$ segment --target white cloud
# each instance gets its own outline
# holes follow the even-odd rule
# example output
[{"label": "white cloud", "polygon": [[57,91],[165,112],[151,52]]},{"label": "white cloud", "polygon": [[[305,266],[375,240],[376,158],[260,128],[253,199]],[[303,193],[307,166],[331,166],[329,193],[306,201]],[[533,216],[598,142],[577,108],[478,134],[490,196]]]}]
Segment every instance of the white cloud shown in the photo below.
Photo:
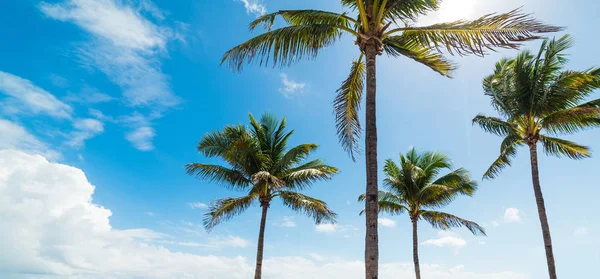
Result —
[{"label": "white cloud", "polygon": [[286,98],[290,98],[294,96],[302,93],[306,86],[306,84],[297,82],[290,79],[288,77],[285,73],[280,74],[282,84],[284,85],[283,86],[282,88],[279,88],[279,92],[283,94]]},{"label": "white cloud", "polygon": [[439,231],[437,239],[430,239],[423,242],[422,244],[428,246],[426,245],[432,246],[445,247],[462,248],[466,246],[467,242],[462,238],[452,232],[446,231]]},{"label": "white cloud", "polygon": [[519,209],[511,207],[512,208],[506,208],[502,216],[491,222],[492,226],[497,227],[501,226],[502,224],[513,223],[523,223],[521,216],[521,213]]},{"label": "white cloud", "polygon": [[[93,35],[94,40],[81,44],[77,52],[85,66],[102,71],[110,80],[121,88],[125,102],[128,106],[145,108],[149,110],[150,118],[157,118],[165,111],[179,104],[182,100],[173,93],[169,83],[169,76],[163,73],[161,67],[161,58],[167,56],[166,46],[169,41],[181,39],[181,35],[168,26],[163,26],[153,22],[151,16],[164,25],[165,14],[149,1],[87,0],[66,0],[60,3],[41,3],[40,10],[48,17],[62,21],[73,23]],[[126,138],[137,148],[144,151],[153,149],[152,140],[155,134],[152,127],[145,125],[131,127],[135,130],[127,134]]]},{"label": "white cloud", "polygon": [[[96,278],[119,277],[163,278],[248,278],[253,269],[244,257],[231,257],[201,256],[190,254],[172,252],[163,247],[147,244],[148,240],[152,241],[166,236],[147,229],[118,230],[112,227],[109,220],[112,212],[104,207],[92,203],[92,195],[95,187],[88,182],[83,172],[77,168],[49,162],[41,156],[28,154],[13,150],[1,150],[0,155],[0,225],[3,234],[0,240],[0,250],[5,252],[0,255],[0,271],[4,274],[19,274],[56,275],[61,278],[68,277],[91,276]],[[215,242],[217,244],[226,243],[238,247],[247,244],[235,238],[224,238]]]},{"label": "white cloud", "polygon": [[220,237],[210,238],[204,246],[205,247],[214,249],[218,249],[228,247],[234,247],[245,248],[252,244],[251,242],[240,237],[229,235],[231,236],[224,237]]},{"label": "white cloud", "polygon": [[230,235],[226,237],[212,237],[207,240],[206,243],[203,243],[191,241],[175,241],[165,240],[159,241],[159,243],[170,244],[182,246],[187,247],[195,247],[207,249],[212,250],[217,250],[225,248],[232,248],[230,247],[239,248],[245,248],[253,244],[249,241],[240,237]]},{"label": "white cloud", "polygon": [[193,209],[204,209],[208,208],[208,205],[200,202],[194,202],[192,203],[188,203],[188,207],[189,206]]},{"label": "white cloud", "polygon": [[4,119],[0,119],[0,149],[17,149],[36,154],[42,154],[46,157],[52,160],[56,160],[62,157],[59,153],[53,150],[28,132],[25,128],[16,123]]},{"label": "white cloud", "polygon": [[522,222],[519,209],[515,208],[507,208],[505,211],[503,218],[504,222],[507,223],[517,222],[518,223]]},{"label": "white cloud", "polygon": [[338,228],[338,225],[334,224],[320,224],[315,226],[315,231],[320,232],[327,233],[331,233],[335,232]]},{"label": "white cloud", "polygon": [[260,16],[265,14],[267,10],[264,4],[262,4],[260,0],[234,0],[244,4],[246,11],[249,14],[253,14],[257,16]]},{"label": "white cloud", "polygon": [[151,217],[157,216],[154,214],[156,213],[151,212],[146,212],[147,215]]},{"label": "white cloud", "polygon": [[100,92],[96,89],[88,86],[86,86],[77,94],[70,94],[63,99],[64,101],[73,103],[88,104],[106,103],[115,100],[107,94]]},{"label": "white cloud", "polygon": [[50,80],[54,86],[62,88],[65,88],[69,86],[69,81],[65,78],[55,74],[51,74],[49,77]]},{"label": "white cloud", "polygon": [[584,236],[589,234],[589,228],[585,227],[579,227],[575,229],[574,234],[576,236]]},{"label": "white cloud", "polygon": [[328,224],[318,224],[320,225],[315,225],[315,231],[321,233],[332,234],[339,235],[345,238],[349,238],[356,235],[356,234],[358,230],[357,228],[350,225]]},{"label": "white cloud", "polygon": [[167,30],[161,28],[141,16],[134,8],[112,0],[68,0],[61,3],[53,4],[42,2],[40,8],[43,13],[52,18],[63,21],[72,22],[76,24],[88,32],[100,38],[106,39],[116,46],[125,48],[145,51],[154,48],[164,48],[167,40],[168,34]]},{"label": "white cloud", "polygon": [[72,123],[75,129],[70,136],[70,140],[66,143],[72,147],[78,148],[82,147],[85,141],[94,137],[104,132],[104,124],[97,119],[77,119]]},{"label": "white cloud", "polygon": [[[253,259],[238,257],[203,256],[186,253],[175,253],[164,247],[151,244],[161,241],[169,236],[146,229],[119,230],[112,227],[109,220],[112,211],[93,203],[94,186],[90,184],[82,171],[73,167],[49,162],[41,156],[29,155],[19,151],[0,151],[0,225],[3,235],[0,241],[0,272],[9,277],[26,277],[32,274],[46,278],[191,278],[214,279],[226,278],[237,279],[251,278],[254,270]],[[284,278],[289,279],[311,278],[318,279],[340,278],[355,279],[364,278],[364,265],[361,261],[335,260],[315,254],[314,260],[303,257],[281,257],[265,259],[263,278],[268,279]],[[531,279],[530,276],[509,271],[492,273],[471,272],[464,266],[449,267],[423,264],[423,277],[442,279]],[[189,241],[180,241],[174,244],[189,247],[201,247],[207,245],[222,247],[249,247],[252,243],[237,237],[230,236],[211,239],[205,244]],[[380,278],[387,279],[413,276],[412,263],[381,263],[380,268]]]},{"label": "white cloud", "polygon": [[14,112],[18,112],[23,109],[36,114],[45,114],[59,118],[71,118],[72,108],[59,100],[53,95],[43,89],[36,86],[30,81],[14,75],[12,74],[0,71],[0,91],[11,98],[5,108],[13,111]]},{"label": "white cloud", "polygon": [[281,222],[279,223],[274,223],[275,226],[291,228],[294,227],[296,227],[296,223],[294,222],[293,217],[289,216],[285,216]]},{"label": "white cloud", "polygon": [[[325,261],[321,261],[317,259],[313,260],[303,257],[281,257],[266,260],[263,265],[263,278],[268,279],[282,278],[291,279],[302,279],[306,278],[317,279],[342,278],[347,279],[355,279],[364,278],[364,263],[361,261],[353,261],[343,260],[333,261],[329,260]],[[442,265],[421,264],[422,276],[425,278],[448,279],[503,279],[507,278],[516,279],[531,279],[530,276],[509,271],[492,273],[477,273],[469,271],[464,266],[446,267]],[[381,263],[379,269],[379,278],[383,279],[404,278],[409,278],[414,277],[413,263]]]},{"label": "white cloud", "polygon": [[382,217],[378,218],[378,222],[381,226],[388,227],[396,227],[396,221],[393,220],[388,218],[380,218]]},{"label": "white cloud", "polygon": [[156,134],[152,127],[145,126],[138,128],[131,132],[126,135],[126,139],[132,143],[134,147],[141,151],[147,151],[155,149],[152,141]]}]

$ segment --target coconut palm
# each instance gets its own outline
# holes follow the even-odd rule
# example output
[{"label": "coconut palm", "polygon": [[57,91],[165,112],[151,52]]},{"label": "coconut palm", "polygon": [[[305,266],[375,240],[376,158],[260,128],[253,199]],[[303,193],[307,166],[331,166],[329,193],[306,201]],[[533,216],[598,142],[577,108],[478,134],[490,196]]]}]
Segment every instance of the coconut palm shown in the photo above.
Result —
[{"label": "coconut palm", "polygon": [[542,192],[539,179],[537,146],[539,142],[547,155],[564,156],[573,159],[582,159],[590,156],[590,151],[588,147],[557,137],[563,134],[571,134],[587,128],[600,126],[600,99],[583,103],[594,90],[600,87],[600,68],[594,68],[582,71],[563,70],[567,60],[565,52],[573,43],[572,38],[567,35],[559,39],[544,40],[537,55],[525,50],[513,59],[503,59],[497,63],[494,73],[483,80],[484,93],[490,97],[492,106],[502,117],[491,117],[480,114],[473,119],[473,123],[478,125],[487,132],[504,137],[500,150],[500,155],[484,174],[484,178],[489,179],[495,178],[504,167],[509,166],[516,155],[518,146],[525,146],[529,147],[534,192],[542,229],[549,274],[551,279],[557,278],[549,226]]},{"label": "coconut palm", "polygon": [[228,166],[198,163],[192,163],[185,165],[188,174],[219,183],[233,190],[245,192],[243,197],[219,199],[210,204],[209,212],[204,215],[204,225],[209,231],[218,224],[242,213],[255,204],[259,204],[262,210],[257,252],[255,279],[261,279],[265,228],[267,212],[273,199],[279,198],[285,206],[312,217],[317,224],[325,222],[335,223],[336,214],[322,201],[297,192],[306,189],[319,180],[329,180],[332,174],[338,173],[338,169],[324,164],[320,159],[306,161],[307,157],[319,147],[314,144],[302,144],[287,150],[287,143],[294,131],[286,132],[286,118],[280,122],[271,114],[264,114],[258,122],[250,113],[250,128],[241,125],[225,127],[222,131],[206,134],[200,141],[197,148],[200,153],[208,157],[218,157],[226,162]]},{"label": "coconut palm", "polygon": [[[450,77],[456,66],[441,55],[440,50],[444,49],[451,53],[484,55],[486,50],[498,48],[517,48],[520,42],[538,38],[538,34],[561,30],[556,27],[545,25],[518,10],[502,14],[491,14],[472,21],[462,20],[419,27],[414,25],[417,18],[439,8],[442,0],[340,0],[346,11],[341,13],[316,10],[283,10],[261,16],[250,24],[251,31],[263,26],[267,31],[226,52],[221,62],[236,71],[240,71],[246,63],[269,64],[285,66],[304,58],[315,58],[321,50],[340,40],[343,33],[355,37],[359,52],[358,60],[353,61],[349,76],[338,90],[334,103],[339,140],[344,149],[348,151],[353,159],[360,150],[359,143],[362,127],[359,121],[358,111],[361,105],[363,88],[366,80],[366,135],[365,140],[366,162],[366,232],[365,253],[366,279],[377,279],[378,269],[377,196],[377,168],[376,87],[376,57],[384,53],[393,58],[404,56],[428,67],[442,75]],[[284,26],[273,30],[277,16],[284,20]]]},{"label": "coconut palm", "polygon": [[[413,233],[413,256],[416,278],[421,279],[418,251],[418,221],[423,220],[427,221],[435,228],[445,230],[464,226],[474,234],[485,235],[485,230],[476,223],[445,212],[436,210],[449,204],[459,195],[465,195],[472,196],[477,188],[477,183],[470,179],[469,172],[462,168],[453,170],[449,157],[442,153],[428,152],[419,153],[413,148],[404,155],[400,154],[400,166],[390,159],[385,162],[384,171],[385,177],[384,186],[388,191],[379,191],[378,201],[379,211],[393,215],[407,213],[411,220]],[[366,194],[359,196],[359,201],[364,201]],[[447,174],[439,175],[445,169],[450,170]]]}]

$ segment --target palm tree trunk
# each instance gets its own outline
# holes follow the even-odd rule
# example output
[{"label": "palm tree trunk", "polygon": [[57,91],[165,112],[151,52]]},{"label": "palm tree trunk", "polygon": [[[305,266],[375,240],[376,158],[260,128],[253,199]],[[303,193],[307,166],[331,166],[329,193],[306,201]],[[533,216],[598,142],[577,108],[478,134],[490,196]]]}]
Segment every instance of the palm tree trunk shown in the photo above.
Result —
[{"label": "palm tree trunk", "polygon": [[263,202],[265,203],[261,203],[262,211],[262,212],[259,235],[258,242],[257,253],[256,264],[255,275],[254,279],[261,279],[262,275],[262,264],[263,260],[264,242],[264,232],[265,232],[267,212],[269,207],[269,203],[267,202]]},{"label": "palm tree trunk", "polygon": [[420,268],[418,252],[418,236],[417,223],[417,219],[410,218],[412,219],[413,235],[413,254],[414,266],[416,277],[416,279],[421,279]]},{"label": "palm tree trunk", "polygon": [[376,103],[376,65],[377,49],[375,44],[367,44],[365,48],[366,62],[367,81],[366,98],[366,135],[365,139],[366,159],[366,197],[365,201],[366,225],[365,254],[365,270],[367,279],[377,279],[378,277],[378,195],[377,174],[378,170],[377,151]]},{"label": "palm tree trunk", "polygon": [[541,189],[539,178],[537,152],[537,144],[533,143],[535,144],[530,144],[530,152],[532,172],[532,177],[535,196],[539,217],[541,224],[546,255],[548,268],[550,279],[557,279],[554,256],[553,253],[551,237],[550,232],[545,206],[543,195]]}]

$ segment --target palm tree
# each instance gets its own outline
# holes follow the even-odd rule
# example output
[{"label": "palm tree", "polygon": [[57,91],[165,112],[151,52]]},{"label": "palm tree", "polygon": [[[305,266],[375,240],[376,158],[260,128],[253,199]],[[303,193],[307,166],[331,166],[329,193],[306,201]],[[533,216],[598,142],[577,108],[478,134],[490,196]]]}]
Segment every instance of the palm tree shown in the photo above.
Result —
[{"label": "palm tree", "polygon": [[[376,57],[384,53],[394,58],[404,56],[428,67],[444,76],[450,77],[455,66],[441,55],[440,50],[444,49],[451,53],[484,55],[486,50],[498,48],[517,48],[520,42],[539,38],[537,34],[557,31],[562,28],[545,25],[518,10],[502,14],[491,14],[472,21],[463,20],[420,27],[414,25],[417,18],[439,8],[442,0],[341,0],[341,4],[349,11],[341,13],[316,10],[283,10],[261,16],[250,24],[251,31],[262,25],[267,31],[225,52],[222,62],[235,71],[241,71],[245,62],[266,65],[271,61],[273,65],[286,66],[305,58],[315,58],[321,50],[339,40],[344,33],[355,37],[360,55],[352,64],[349,77],[342,83],[334,102],[337,132],[341,144],[350,154],[353,159],[360,150],[359,143],[362,127],[359,121],[358,111],[361,105],[363,88],[366,78],[366,135],[365,140],[366,162],[366,230],[365,253],[366,279],[378,278],[377,187],[378,178],[376,110]],[[284,20],[285,26],[272,30],[278,15]]]},{"label": "palm tree", "polygon": [[592,92],[600,86],[600,68],[594,68],[582,71],[563,70],[568,58],[563,52],[572,46],[573,41],[570,36],[566,35],[559,39],[544,40],[537,55],[525,50],[515,58],[502,60],[497,63],[494,73],[483,80],[484,93],[490,97],[492,105],[502,118],[479,115],[473,119],[473,123],[478,125],[487,132],[504,137],[500,150],[500,155],[485,173],[483,178],[490,179],[495,178],[503,168],[510,165],[517,152],[517,146],[529,146],[534,192],[542,229],[549,274],[551,279],[557,278],[551,238],[547,216],[539,179],[537,146],[540,142],[547,155],[564,156],[574,159],[582,159],[590,156],[589,148],[570,141],[554,137],[563,134],[571,134],[587,128],[600,126],[600,99],[582,103]]},{"label": "palm tree", "polygon": [[250,129],[242,125],[224,127],[222,131],[206,134],[200,141],[197,148],[200,153],[208,157],[217,157],[223,159],[228,166],[198,163],[186,164],[187,173],[203,179],[221,183],[231,189],[245,192],[245,196],[234,198],[225,198],[214,201],[209,208],[209,212],[204,215],[204,225],[208,231],[218,224],[244,212],[257,202],[262,209],[257,252],[255,279],[261,279],[265,229],[267,212],[273,199],[278,198],[288,207],[312,217],[317,224],[325,222],[335,222],[336,214],[322,201],[297,192],[306,189],[319,180],[329,180],[332,174],[339,172],[336,168],[326,165],[319,159],[306,162],[307,157],[319,147],[314,144],[302,144],[287,150],[287,143],[294,131],[286,132],[286,118],[280,122],[271,114],[264,114],[258,123],[250,113]]},{"label": "palm tree", "polygon": [[[419,153],[413,147],[406,155],[400,154],[400,167],[391,159],[386,160],[384,171],[385,175],[384,184],[388,191],[379,191],[378,201],[379,211],[394,215],[408,213],[412,223],[413,237],[413,256],[416,278],[421,279],[418,251],[418,236],[417,227],[418,221],[423,219],[431,224],[434,228],[446,230],[452,228],[465,227],[475,234],[485,235],[485,230],[476,223],[451,214],[435,210],[450,203],[459,195],[465,195],[472,196],[477,188],[477,183],[470,179],[468,171],[462,168],[452,170],[450,160],[445,154],[430,152]],[[440,172],[445,169],[452,171],[439,177]],[[366,194],[359,196],[359,201],[364,201]]]}]

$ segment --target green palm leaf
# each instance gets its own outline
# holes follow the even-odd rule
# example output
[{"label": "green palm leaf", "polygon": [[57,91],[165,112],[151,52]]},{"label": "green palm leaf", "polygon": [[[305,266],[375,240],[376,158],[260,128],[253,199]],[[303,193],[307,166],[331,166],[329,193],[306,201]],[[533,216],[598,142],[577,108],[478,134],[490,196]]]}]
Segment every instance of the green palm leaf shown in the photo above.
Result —
[{"label": "green palm leaf", "polygon": [[288,26],[261,34],[234,48],[226,52],[220,64],[226,63],[229,68],[235,71],[241,71],[244,62],[250,64],[255,62],[262,66],[268,64],[271,58],[274,67],[276,65],[286,66],[304,58],[315,58],[321,49],[329,46],[336,41],[340,39],[341,31],[337,26],[326,24],[313,24],[309,25]]},{"label": "green palm leaf", "polygon": [[219,199],[215,201],[210,205],[208,213],[204,214],[204,218],[203,222],[206,229],[210,231],[217,225],[222,222],[226,221],[242,213],[255,203],[257,201],[257,197],[253,195],[243,196],[245,197],[235,198],[229,198]]},{"label": "green palm leaf", "polygon": [[544,150],[548,155],[561,156],[566,156],[572,159],[581,159],[590,157],[590,151],[588,147],[577,144],[573,142],[561,139],[544,136],[541,136],[540,140],[544,148]]},{"label": "green palm leaf", "polygon": [[500,136],[506,136],[515,131],[514,130],[509,123],[499,118],[495,117],[491,117],[480,114],[473,119],[473,124],[477,124],[479,126],[485,131]]},{"label": "green palm leaf", "polygon": [[356,160],[355,155],[360,152],[359,142],[358,141],[362,132],[358,113],[362,99],[362,95],[364,86],[365,74],[365,66],[362,60],[363,55],[361,54],[360,58],[352,63],[352,67],[349,77],[343,82],[341,87],[337,91],[338,94],[334,101],[334,110],[336,118],[337,135],[342,146],[350,155],[353,160]]},{"label": "green palm leaf", "polygon": [[405,36],[402,35],[398,36],[391,36],[384,39],[384,49],[387,54],[393,57],[404,56],[424,65],[444,76],[448,77],[452,77],[452,72],[457,68],[454,64],[442,56],[435,48],[419,44],[416,40],[411,40]]},{"label": "green palm leaf", "polygon": [[435,228],[445,230],[453,228],[465,227],[475,235],[486,235],[485,229],[476,223],[459,217],[451,214],[436,211],[420,210],[420,216],[428,222]]},{"label": "green palm leaf", "polygon": [[404,36],[410,39],[418,41],[421,45],[434,46],[437,48],[445,48],[449,53],[485,55],[486,50],[494,50],[494,48],[518,48],[522,42],[540,38],[535,33],[557,32],[563,29],[561,28],[546,25],[522,13],[519,8],[508,13],[500,14],[489,14],[473,21],[458,20],[454,22],[437,24],[425,27],[403,27],[392,30],[389,34],[402,31]]},{"label": "green palm leaf", "polygon": [[524,142],[519,136],[512,134],[506,137],[501,144],[500,153],[499,157],[496,159],[484,174],[483,177],[486,179],[491,179],[496,177],[504,167],[511,165],[511,160],[516,156],[517,152],[517,147]]},{"label": "green palm leaf", "polygon": [[261,26],[270,31],[275,22],[275,19],[279,16],[288,24],[292,26],[323,24],[337,26],[342,26],[346,28],[350,28],[350,23],[356,23],[356,20],[348,17],[344,14],[340,14],[326,11],[314,10],[282,10],[261,16],[250,24],[250,30],[253,30],[259,26]]},{"label": "green palm leaf", "polygon": [[190,175],[194,175],[199,178],[203,179],[207,179],[212,182],[222,183],[223,185],[232,189],[241,190],[247,189],[251,184],[251,180],[245,176],[243,172],[236,170],[217,165],[194,163],[190,163],[185,165],[186,172]]},{"label": "green palm leaf", "polygon": [[325,202],[296,192],[288,191],[279,191],[277,194],[282,200],[285,206],[290,208],[295,211],[299,211],[312,218],[313,218],[316,224],[327,223],[335,223],[337,214],[330,210]]}]

